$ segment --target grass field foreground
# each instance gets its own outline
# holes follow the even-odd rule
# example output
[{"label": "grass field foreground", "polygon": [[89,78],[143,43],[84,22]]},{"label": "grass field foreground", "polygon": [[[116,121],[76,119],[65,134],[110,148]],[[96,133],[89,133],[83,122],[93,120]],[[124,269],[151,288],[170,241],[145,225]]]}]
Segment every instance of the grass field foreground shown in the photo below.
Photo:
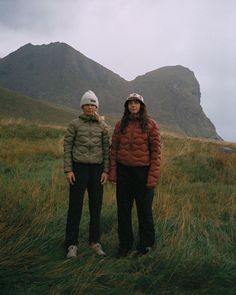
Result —
[{"label": "grass field foreground", "polygon": [[[157,187],[153,204],[157,242],[151,253],[140,258],[129,257],[122,259],[115,259],[117,249],[117,227],[115,189],[111,184],[105,185],[102,219],[102,243],[109,256],[104,258],[97,257],[87,245],[89,215],[86,197],[81,224],[79,251],[78,258],[70,260],[64,258],[63,240],[68,202],[68,188],[63,171],[63,139],[65,130],[61,128],[54,128],[11,122],[0,124],[0,229],[1,233],[0,262],[0,286],[2,294],[137,294],[179,294],[213,294],[236,294],[236,144],[199,139],[194,139],[166,134],[162,134],[162,170],[160,182]],[[134,229],[137,237],[137,219],[135,209],[133,213]]]}]

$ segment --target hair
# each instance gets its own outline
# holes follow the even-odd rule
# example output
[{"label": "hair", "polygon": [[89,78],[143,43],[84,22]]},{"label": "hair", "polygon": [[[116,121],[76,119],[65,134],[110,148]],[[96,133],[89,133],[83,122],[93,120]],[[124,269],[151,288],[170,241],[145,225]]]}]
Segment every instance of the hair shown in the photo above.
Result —
[{"label": "hair", "polygon": [[[143,132],[145,132],[147,129],[148,122],[149,118],[149,116],[147,112],[146,106],[142,103],[140,103],[139,120],[140,126]],[[125,108],[123,116],[121,120],[120,130],[122,134],[123,133],[128,124],[129,120],[130,112],[128,109],[128,103],[125,103]]]}]

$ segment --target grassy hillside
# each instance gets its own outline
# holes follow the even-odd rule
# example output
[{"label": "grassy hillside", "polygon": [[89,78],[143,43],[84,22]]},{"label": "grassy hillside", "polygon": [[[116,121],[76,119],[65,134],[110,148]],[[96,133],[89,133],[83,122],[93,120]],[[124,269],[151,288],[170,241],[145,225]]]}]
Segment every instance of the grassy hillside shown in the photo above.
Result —
[{"label": "grassy hillside", "polygon": [[23,119],[27,121],[31,121],[37,123],[51,124],[58,125],[56,124],[64,125],[66,124],[75,117],[76,117],[78,112],[71,110],[62,109],[61,107],[52,106],[52,105],[34,100],[29,97],[21,95],[13,91],[6,89],[0,87],[0,119]]},{"label": "grassy hillside", "polygon": [[[45,102],[40,102],[33,99],[29,97],[21,95],[19,93],[0,87],[0,121],[12,121],[25,122],[29,124],[35,124],[39,123],[44,125],[48,124],[56,126],[57,125],[67,126],[70,121],[75,118],[81,113],[80,108],[76,108],[72,109],[67,107],[60,106],[56,106]],[[118,117],[117,115],[110,116],[106,115],[106,121],[110,126],[114,126],[115,122],[117,121]]]},{"label": "grassy hillside", "polygon": [[[115,190],[111,184],[105,185],[105,191],[102,215],[102,242],[108,254],[106,258],[97,257],[87,246],[88,232],[88,206],[86,197],[81,226],[81,238],[78,258],[71,260],[65,259],[63,245],[66,216],[68,187],[63,172],[63,142],[64,130],[41,127],[34,125],[1,124],[0,129],[0,228],[1,232],[0,263],[0,286],[2,294],[67,294],[125,294],[161,294],[166,295],[235,294],[236,268],[236,152],[236,144],[226,144],[230,149],[224,149],[226,143],[188,139],[166,134],[162,134],[162,177],[155,194],[154,209],[157,242],[153,252],[140,258],[129,257],[122,259],[115,259],[117,247],[117,230]],[[135,232],[137,232],[137,219],[134,213]]]}]

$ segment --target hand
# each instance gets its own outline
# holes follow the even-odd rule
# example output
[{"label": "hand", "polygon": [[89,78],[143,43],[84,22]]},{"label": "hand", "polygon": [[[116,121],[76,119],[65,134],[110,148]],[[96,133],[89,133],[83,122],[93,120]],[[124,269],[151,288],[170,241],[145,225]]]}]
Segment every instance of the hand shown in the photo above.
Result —
[{"label": "hand", "polygon": [[68,172],[66,176],[68,182],[72,185],[75,183],[75,176],[73,172]]},{"label": "hand", "polygon": [[116,178],[111,179],[111,178],[108,179],[109,181],[112,185],[116,185]]},{"label": "hand", "polygon": [[115,181],[111,181],[109,182],[113,185],[116,185],[116,182]]},{"label": "hand", "polygon": [[105,184],[107,182],[108,178],[108,173],[104,172],[103,172],[101,176],[101,184]]}]

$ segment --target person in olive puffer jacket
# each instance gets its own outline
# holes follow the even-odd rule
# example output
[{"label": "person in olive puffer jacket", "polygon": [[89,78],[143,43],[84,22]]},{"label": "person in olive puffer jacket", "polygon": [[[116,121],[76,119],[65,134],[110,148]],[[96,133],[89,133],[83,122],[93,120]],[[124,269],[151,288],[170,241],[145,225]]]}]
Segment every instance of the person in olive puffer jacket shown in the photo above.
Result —
[{"label": "person in olive puffer jacket", "polygon": [[89,242],[90,246],[98,255],[105,256],[106,254],[102,249],[100,242],[100,218],[103,194],[103,184],[108,180],[109,164],[109,145],[108,126],[96,112],[99,104],[98,99],[94,92],[89,89],[82,97],[80,105],[83,112],[80,116],[69,124],[64,140],[64,171],[70,185],[69,196],[69,207],[67,215],[67,219],[65,241],[66,249],[68,258],[77,256],[77,246],[79,234],[79,226],[82,213],[83,200],[86,188],[88,192],[90,217],[89,232]]},{"label": "person in olive puffer jacket", "polygon": [[132,93],[128,97],[125,103],[125,109],[121,121],[117,122],[113,133],[112,140],[109,179],[111,182],[116,183],[116,191],[118,219],[119,250],[116,257],[126,256],[132,250],[133,242],[133,233],[131,215],[134,199],[136,204],[139,224],[139,241],[137,248],[136,255],[142,255],[147,253],[153,247],[155,240],[155,233],[152,210],[152,205],[154,194],[154,189],[157,185],[160,174],[160,159],[161,148],[159,127],[155,121],[148,116],[145,104],[142,96],[136,93]]}]

